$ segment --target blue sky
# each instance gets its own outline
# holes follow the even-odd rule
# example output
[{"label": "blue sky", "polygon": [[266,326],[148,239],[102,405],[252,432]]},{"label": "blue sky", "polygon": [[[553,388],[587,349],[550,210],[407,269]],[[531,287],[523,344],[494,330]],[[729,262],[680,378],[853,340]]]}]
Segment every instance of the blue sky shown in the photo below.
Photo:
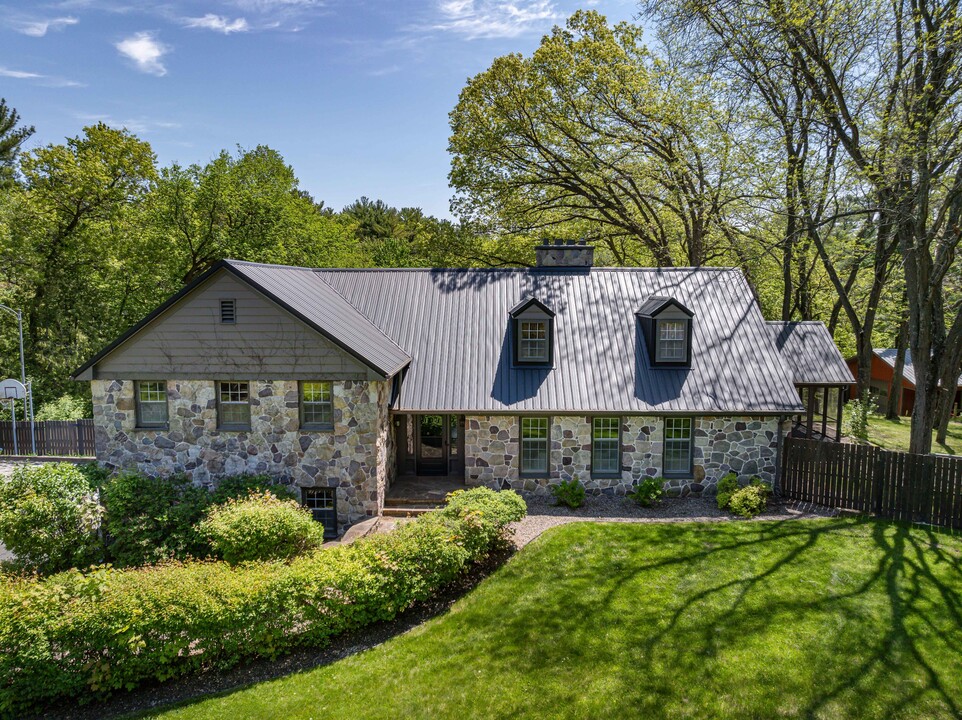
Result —
[{"label": "blue sky", "polygon": [[124,0],[0,1],[0,93],[37,131],[27,148],[79,134],[84,125],[99,121],[126,127],[151,143],[161,164],[205,162],[221,149],[266,144],[280,151],[295,170],[304,189],[337,210],[363,194],[399,206],[418,206],[432,214],[448,217],[447,116],[467,78],[487,68],[495,57],[511,52],[531,53],[544,33],[580,6],[596,7],[612,20],[629,19],[635,11],[635,0],[403,0]]}]

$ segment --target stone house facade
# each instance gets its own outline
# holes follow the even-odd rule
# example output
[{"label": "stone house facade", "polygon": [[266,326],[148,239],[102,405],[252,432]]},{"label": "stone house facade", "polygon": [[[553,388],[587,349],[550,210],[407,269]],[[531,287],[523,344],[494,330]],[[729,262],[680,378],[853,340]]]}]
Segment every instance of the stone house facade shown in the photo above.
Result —
[{"label": "stone house facade", "polygon": [[790,418],[802,409],[789,364],[781,357],[744,277],[737,270],[596,269],[588,246],[562,244],[538,248],[538,268],[522,270],[323,270],[224,261],[183,290],[80,368],[74,378],[91,382],[98,460],[111,470],[133,469],[161,477],[183,472],[203,486],[239,473],[267,474],[279,482],[300,488],[304,503],[335,516],[339,528],[381,512],[411,479],[444,478],[445,482],[545,494],[549,485],[576,478],[591,492],[623,495],[645,477],[663,477],[670,495],[707,494],[727,471],[776,483],[779,449]]}]

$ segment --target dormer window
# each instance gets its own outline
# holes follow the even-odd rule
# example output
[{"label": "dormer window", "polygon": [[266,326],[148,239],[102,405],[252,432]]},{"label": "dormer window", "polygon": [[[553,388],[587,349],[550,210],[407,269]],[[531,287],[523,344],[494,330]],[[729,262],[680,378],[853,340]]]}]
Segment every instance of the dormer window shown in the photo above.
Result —
[{"label": "dormer window", "polygon": [[548,306],[531,297],[525,299],[510,311],[514,352],[514,362],[518,365],[551,365],[553,357],[553,323],[554,313]]},{"label": "dormer window", "polygon": [[652,296],[642,304],[636,313],[639,319],[652,366],[657,367],[690,367],[692,329],[694,314],[686,307],[674,299],[662,296]]},{"label": "dormer window", "polygon": [[685,362],[687,355],[688,320],[661,319],[656,321],[657,325],[656,354],[656,362]]}]

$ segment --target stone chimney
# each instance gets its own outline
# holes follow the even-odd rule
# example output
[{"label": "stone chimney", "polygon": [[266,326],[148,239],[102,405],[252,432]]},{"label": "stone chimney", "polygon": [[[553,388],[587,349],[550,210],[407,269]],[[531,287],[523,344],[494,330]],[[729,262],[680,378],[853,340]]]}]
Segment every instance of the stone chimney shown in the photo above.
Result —
[{"label": "stone chimney", "polygon": [[594,247],[587,245],[585,240],[569,241],[557,241],[553,244],[543,244],[536,247],[536,263],[538,267],[579,268],[592,268]]}]

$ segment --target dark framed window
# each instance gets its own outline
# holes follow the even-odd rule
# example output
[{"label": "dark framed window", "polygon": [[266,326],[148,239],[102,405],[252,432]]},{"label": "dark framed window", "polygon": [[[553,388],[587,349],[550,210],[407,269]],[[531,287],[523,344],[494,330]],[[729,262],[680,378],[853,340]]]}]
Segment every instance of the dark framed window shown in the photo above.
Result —
[{"label": "dark framed window", "polygon": [[691,418],[666,418],[664,426],[663,470],[664,476],[689,476],[692,472],[693,423]]},{"label": "dark framed window", "polygon": [[687,358],[688,320],[658,320],[656,324],[657,329],[656,348],[656,362],[677,363],[685,363]]},{"label": "dark framed window", "polygon": [[300,383],[300,420],[302,429],[311,429],[328,430],[333,428],[333,396],[332,381],[310,381]]},{"label": "dark framed window", "polygon": [[536,320],[518,319],[519,326],[518,333],[519,340],[518,353],[518,361],[524,363],[547,363],[549,359],[549,350],[548,345],[549,339],[548,320]]},{"label": "dark framed window", "polygon": [[236,300],[232,299],[222,299],[220,302],[220,316],[222,324],[236,324]]},{"label": "dark framed window", "polygon": [[166,385],[166,381],[137,381],[135,385],[136,407],[136,426],[142,428],[166,428],[168,424],[168,401]]},{"label": "dark framed window", "polygon": [[337,538],[336,488],[302,488],[302,504],[310,510],[314,520],[324,525],[324,537],[328,539]]},{"label": "dark framed window", "polygon": [[520,470],[522,475],[533,475],[542,476],[548,474],[549,444],[549,420],[545,417],[523,417],[520,424],[521,428],[520,447]]},{"label": "dark framed window", "polygon": [[620,474],[621,466],[621,419],[617,417],[595,417],[592,421],[592,475],[599,476],[616,476]]},{"label": "dark framed window", "polygon": [[218,382],[218,421],[220,429],[231,430],[249,430],[251,426],[250,397],[250,383],[245,381]]}]

